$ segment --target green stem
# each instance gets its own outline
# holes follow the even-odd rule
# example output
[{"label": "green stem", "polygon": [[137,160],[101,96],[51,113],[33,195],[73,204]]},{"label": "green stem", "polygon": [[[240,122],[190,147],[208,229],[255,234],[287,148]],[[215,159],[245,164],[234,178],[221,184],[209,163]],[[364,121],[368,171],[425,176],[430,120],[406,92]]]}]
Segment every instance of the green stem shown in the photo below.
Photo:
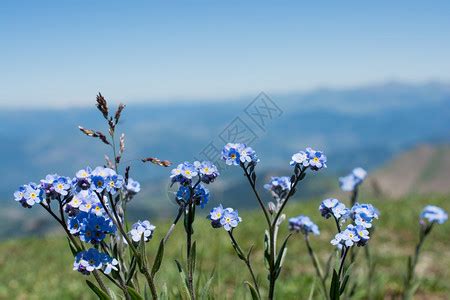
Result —
[{"label": "green stem", "polygon": [[244,171],[244,173],[248,180],[254,193],[261,208],[264,214],[266,221],[269,226],[271,226],[271,222],[269,214],[265,206],[258,193],[256,189],[255,183],[251,178],[246,167],[242,164],[241,165],[241,166]]},{"label": "green stem", "polygon": [[236,246],[234,248],[238,254],[238,255],[245,263],[248,269],[250,274],[251,274],[252,280],[255,286],[256,291],[259,297],[260,298],[261,298],[259,288],[258,282],[254,273],[253,269],[252,269],[249,256],[246,256],[238,244],[234,237],[231,229],[231,231],[228,231],[228,233],[234,246]]},{"label": "green stem", "polygon": [[[132,241],[124,230],[113,204],[111,203],[112,210],[115,217],[113,217],[107,207],[102,195],[96,192],[99,199],[103,207],[107,213],[109,217],[113,222],[118,229],[122,236],[126,241],[134,256],[135,256],[139,266],[140,272],[144,275],[146,279],[152,295],[153,299],[158,299],[158,295],[155,287],[153,278],[151,277],[145,264],[145,257],[141,257],[140,253],[137,250],[134,246]],[[110,202],[113,200],[109,193]]]},{"label": "green stem", "polygon": [[318,276],[321,282],[322,288],[326,299],[329,299],[329,294],[327,293],[326,280],[324,276],[319,262],[310,244],[309,238],[307,234],[305,234],[305,241],[307,246],[308,252],[315,268],[317,276]]},{"label": "green stem", "polygon": [[192,229],[193,217],[195,206],[195,202],[194,204],[191,198],[188,205],[188,210],[185,216],[186,219],[187,217],[186,239],[187,247],[187,258],[188,280],[188,287],[190,295],[192,300],[195,300],[194,280],[193,275],[193,262],[191,261],[192,239]]}]

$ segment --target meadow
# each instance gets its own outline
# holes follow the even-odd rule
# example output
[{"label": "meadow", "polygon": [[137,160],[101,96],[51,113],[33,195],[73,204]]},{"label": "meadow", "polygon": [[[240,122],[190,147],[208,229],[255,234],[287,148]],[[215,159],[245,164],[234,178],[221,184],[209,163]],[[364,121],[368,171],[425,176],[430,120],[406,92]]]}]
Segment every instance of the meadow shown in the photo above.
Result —
[{"label": "meadow", "polygon": [[[72,270],[73,258],[62,231],[39,238],[27,238],[5,241],[0,244],[0,299],[95,299],[96,297],[83,281],[88,278]],[[435,196],[428,198],[413,196],[397,200],[385,199],[360,199],[361,202],[371,203],[381,211],[380,219],[376,221],[376,230],[371,236],[369,247],[376,265],[374,278],[371,282],[371,299],[398,299],[402,290],[403,278],[406,271],[407,256],[412,254],[418,239],[419,224],[418,216],[425,205],[434,204],[450,211],[449,197]],[[199,276],[196,281],[200,290],[211,274],[214,274],[207,299],[251,299],[250,293],[243,282],[250,279],[244,263],[237,258],[231,245],[227,234],[222,228],[214,229],[205,217],[210,209],[209,205],[196,216],[193,239],[197,240],[197,268]],[[414,299],[447,299],[450,292],[450,228],[449,223],[436,226],[426,241],[416,271],[421,282]],[[306,299],[310,296],[312,283],[316,283],[312,299],[322,299],[314,270],[308,254],[302,234],[298,232],[290,242],[276,292],[276,299]],[[260,225],[263,221],[261,211],[240,211],[243,221],[234,232],[235,236],[242,248],[247,250],[254,244],[252,259],[264,296],[267,292],[266,277],[263,261],[263,230]],[[158,290],[168,289],[169,299],[180,299],[179,288],[181,281],[174,260],[185,256],[185,234],[182,224],[178,224],[166,247],[164,259],[156,279]],[[286,213],[288,218],[301,214],[308,215],[320,228],[320,236],[311,236],[312,245],[324,265],[333,248],[330,242],[335,232],[333,221],[322,219],[318,210],[321,198],[303,202],[293,201],[287,204]],[[357,262],[352,271],[357,283],[353,299],[369,299],[366,272],[367,268],[363,247],[357,249]],[[156,252],[159,242],[171,224],[165,219],[152,219],[152,223],[157,227],[152,241],[148,243],[147,255],[152,260]],[[284,236],[288,232],[287,219],[280,228],[280,235]],[[255,208],[257,204],[255,199],[247,199],[254,202]],[[301,197],[301,186],[299,193],[295,198]],[[347,204],[349,199],[340,199]]]}]

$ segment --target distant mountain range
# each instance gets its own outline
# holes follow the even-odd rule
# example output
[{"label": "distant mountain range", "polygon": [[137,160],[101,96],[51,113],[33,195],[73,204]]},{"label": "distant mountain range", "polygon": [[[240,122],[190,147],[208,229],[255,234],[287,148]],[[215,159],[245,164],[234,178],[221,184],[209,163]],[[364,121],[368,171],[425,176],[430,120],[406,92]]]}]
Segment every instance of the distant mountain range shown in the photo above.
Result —
[{"label": "distant mountain range", "polygon": [[[442,83],[431,83],[416,85],[391,83],[344,90],[323,89],[308,93],[299,93],[268,95],[279,110],[260,127],[245,111],[255,103],[252,98],[245,99],[202,103],[156,105],[130,104],[125,109],[119,131],[126,133],[126,155],[123,161],[132,166],[131,176],[141,182],[143,190],[136,202],[136,213],[165,216],[171,214],[174,208],[168,196],[168,177],[170,169],[141,164],[139,158],[154,156],[172,161],[176,163],[201,157],[201,153],[212,141],[217,148],[222,146],[227,135],[222,133],[236,125],[236,120],[241,121],[253,134],[252,144],[261,160],[258,169],[260,183],[274,175],[288,175],[291,171],[288,164],[293,153],[308,146],[322,150],[327,154],[329,162],[327,170],[309,177],[303,186],[302,198],[322,195],[336,188],[336,178],[358,165],[371,171],[381,167],[398,155],[418,144],[447,144],[450,140],[450,86]],[[109,150],[100,142],[87,137],[78,131],[78,126],[106,131],[102,117],[95,108],[93,100],[93,107],[70,109],[21,109],[0,111],[0,154],[2,177],[0,184],[0,200],[13,204],[12,193],[20,184],[38,180],[50,172],[72,177],[78,169],[87,165],[96,166],[104,163],[103,156]],[[242,173],[236,168],[227,168],[222,171],[222,176],[211,188],[216,203],[223,200],[238,207],[253,207],[247,187],[243,183]],[[434,154],[421,176],[438,176],[432,171],[435,165],[442,168],[441,162],[435,159],[440,154]],[[404,174],[393,172],[401,167],[393,167],[392,175],[406,178],[415,168],[422,169],[420,163],[410,159],[406,165],[413,164]],[[380,186],[394,196],[398,195],[389,186],[394,180],[381,172]],[[413,186],[424,192],[433,191],[433,184],[422,187],[414,181]],[[12,211],[11,216],[23,217],[23,212],[16,214]],[[404,189],[411,189],[408,184]]]}]

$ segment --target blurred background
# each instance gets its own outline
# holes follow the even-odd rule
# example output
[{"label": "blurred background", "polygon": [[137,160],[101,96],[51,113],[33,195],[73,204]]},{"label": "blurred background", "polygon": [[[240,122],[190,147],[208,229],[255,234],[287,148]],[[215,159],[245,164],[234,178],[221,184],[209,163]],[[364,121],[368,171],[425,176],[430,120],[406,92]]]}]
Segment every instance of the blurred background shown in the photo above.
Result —
[{"label": "blurred background", "polygon": [[[139,158],[152,156],[178,163],[186,160],[218,158],[216,151],[228,141],[246,141],[256,150],[260,158],[259,173],[262,182],[273,175],[289,175],[290,155],[308,146],[322,150],[328,155],[329,169],[304,183],[299,201],[331,194],[338,190],[337,179],[359,165],[371,173],[367,193],[397,198],[409,195],[450,194],[450,84],[450,23],[448,2],[382,1],[370,4],[353,1],[323,5],[283,1],[278,3],[182,1],[177,3],[159,3],[108,1],[46,1],[32,2],[3,1],[0,5],[0,83],[0,167],[3,175],[0,184],[0,238],[47,233],[53,229],[53,223],[36,209],[25,210],[13,201],[13,192],[21,184],[39,180],[50,172],[72,177],[79,168],[104,164],[104,154],[112,156],[109,149],[99,141],[88,138],[78,131],[77,125],[106,132],[106,124],[94,106],[97,93],[102,92],[113,110],[120,102],[127,104],[118,131],[126,134],[125,164],[131,165],[131,176],[140,182],[143,188],[132,207],[136,218],[162,218],[172,215],[175,210],[168,188],[170,170],[140,163]],[[255,204],[239,171],[223,167],[220,182],[212,187],[214,204],[220,202],[241,208],[254,208]]]},{"label": "blurred background", "polygon": [[[157,157],[177,164],[184,161],[217,160],[225,142],[246,142],[255,149],[260,159],[257,169],[259,186],[267,201],[271,198],[261,187],[271,177],[291,174],[290,162],[292,154],[309,146],[324,151],[328,157],[328,169],[307,176],[289,207],[288,214],[308,213],[320,227],[323,234],[312,242],[323,260],[329,254],[333,225],[320,218],[317,208],[322,198],[332,196],[348,202],[348,195],[339,191],[338,177],[348,174],[354,167],[363,167],[370,173],[360,192],[360,201],[374,203],[382,214],[373,243],[377,270],[375,299],[394,298],[400,294],[407,255],[411,254],[417,241],[418,215],[424,204],[436,204],[449,211],[450,178],[450,3],[446,1],[396,1],[315,3],[304,1],[182,1],[158,2],[136,1],[0,1],[0,204],[0,299],[89,299],[93,296],[85,287],[80,275],[71,270],[73,259],[55,223],[37,207],[23,209],[14,201],[13,192],[21,185],[53,173],[73,177],[76,171],[87,166],[104,165],[104,155],[113,156],[111,150],[98,140],[87,137],[78,130],[78,125],[107,133],[107,126],[95,106],[96,95],[101,91],[113,112],[119,103],[127,104],[116,133],[125,133],[125,151],[121,172],[126,165],[131,165],[130,176],[140,182],[142,188],[129,207],[130,220],[149,219],[157,226],[155,240],[163,235],[177,209],[169,183],[170,169],[139,161],[145,157]],[[212,234],[208,222],[199,218],[196,224],[197,236],[208,235],[209,239],[199,239],[201,267],[206,275],[217,267],[217,280],[212,284],[217,299],[244,299],[249,295],[242,285],[245,275],[235,260],[226,234]],[[210,208],[219,203],[237,208],[245,221],[237,235],[248,249],[253,241],[260,250],[263,240],[247,238],[262,235],[256,202],[240,171],[217,162],[222,175],[211,187],[211,203],[199,214],[206,215]],[[449,223],[436,229],[417,270],[423,282],[417,293],[418,299],[447,299],[450,291]],[[306,298],[314,277],[301,238],[296,238],[287,257],[296,263],[286,267],[279,299]],[[158,282],[178,282],[173,260],[182,247],[182,229],[175,230],[174,246],[170,249]],[[158,243],[149,243],[152,255]],[[255,253],[255,261],[262,259],[260,251]]]}]

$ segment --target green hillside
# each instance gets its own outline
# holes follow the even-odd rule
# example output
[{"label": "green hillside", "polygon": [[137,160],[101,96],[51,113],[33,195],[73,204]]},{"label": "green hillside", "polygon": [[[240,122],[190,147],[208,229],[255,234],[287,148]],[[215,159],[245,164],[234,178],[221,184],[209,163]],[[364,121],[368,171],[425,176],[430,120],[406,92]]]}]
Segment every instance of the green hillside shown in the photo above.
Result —
[{"label": "green hillside", "polygon": [[[0,246],[0,299],[90,299],[94,296],[84,284],[84,277],[71,269],[73,260],[63,237],[56,234],[42,239],[22,239],[3,242]],[[430,203],[441,206],[449,212],[450,204],[448,197],[443,197],[430,199],[410,197],[401,199],[397,201],[364,199],[375,204],[381,211],[381,216],[376,225],[376,230],[370,243],[370,248],[376,258],[377,267],[374,288],[379,298],[398,294],[406,264],[406,256],[412,253],[417,237],[418,224],[417,217],[424,205]],[[204,283],[206,276],[216,269],[211,291],[213,299],[249,299],[250,297],[242,282],[249,277],[242,262],[235,257],[226,232],[222,229],[212,229],[206,219],[198,218],[195,223],[196,229],[195,235],[198,245],[200,284]],[[417,271],[423,280],[418,292],[417,299],[445,299],[450,292],[450,224],[446,223],[435,228],[425,246]],[[278,299],[304,299],[308,295],[315,276],[301,235],[296,235],[290,244],[277,293]],[[318,237],[312,237],[313,245],[324,262],[332,249],[329,242],[334,228],[332,222],[322,219],[317,209],[320,199],[305,203],[292,203],[287,207],[288,217],[299,214],[308,214],[319,226],[322,234]],[[180,225],[176,230],[167,247],[167,252],[158,278],[159,288],[167,281],[169,291],[175,299],[179,279],[174,260],[183,254],[183,229]],[[247,250],[252,243],[256,246],[253,261],[262,262],[262,239],[261,218],[256,212],[242,213],[243,221],[235,232],[237,238]],[[157,233],[150,245],[150,254],[154,254],[159,240],[168,228],[168,222],[161,220],[153,220],[157,226]],[[360,263],[353,269],[362,282],[366,276],[361,275],[365,268],[364,252],[358,254]],[[260,281],[264,281],[265,275],[261,262],[257,267]],[[359,289],[356,298],[365,299],[365,287]],[[286,224],[281,234],[286,234]]]}]

